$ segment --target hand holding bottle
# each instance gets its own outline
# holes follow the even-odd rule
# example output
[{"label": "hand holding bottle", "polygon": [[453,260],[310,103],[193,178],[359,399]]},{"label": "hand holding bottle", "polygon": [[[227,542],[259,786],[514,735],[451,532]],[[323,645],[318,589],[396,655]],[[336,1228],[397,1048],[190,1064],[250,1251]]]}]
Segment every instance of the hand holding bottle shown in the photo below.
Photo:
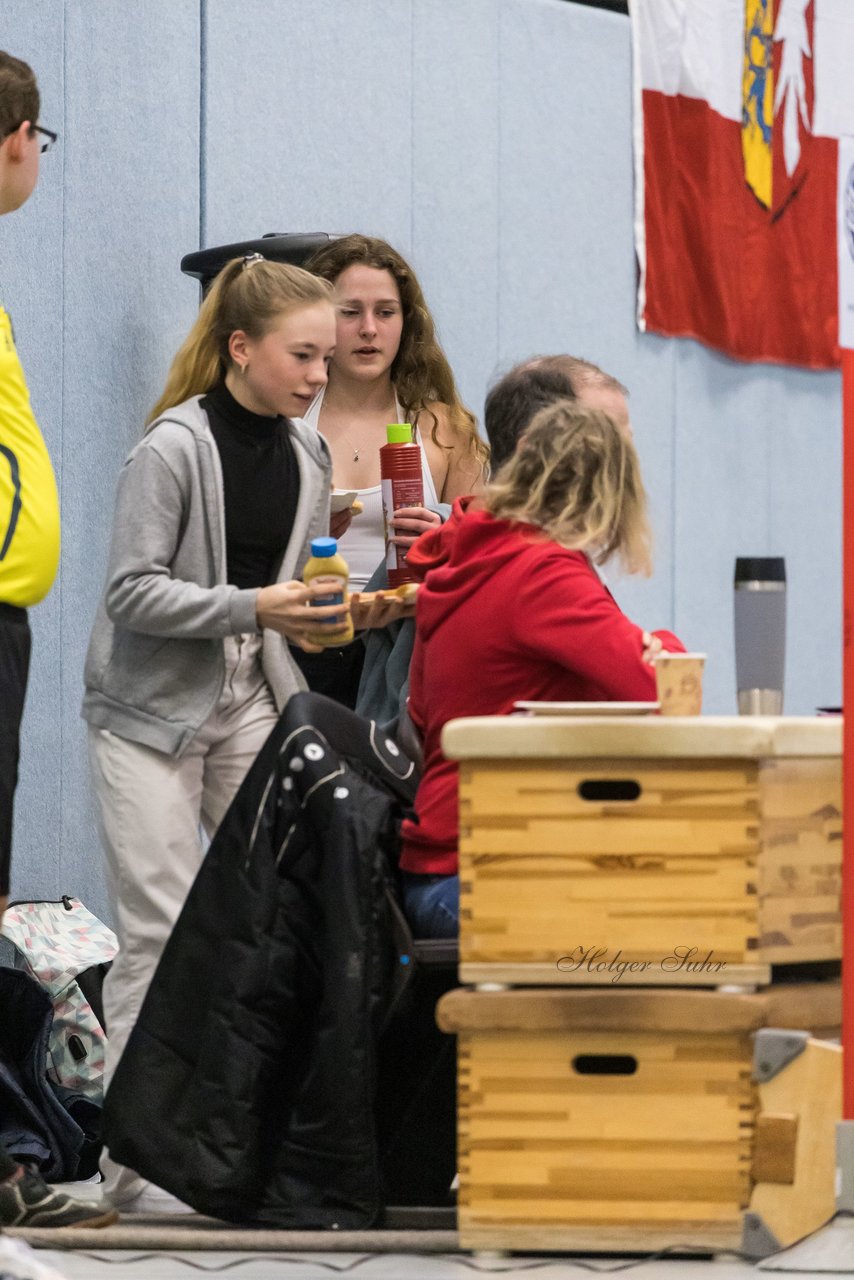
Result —
[{"label": "hand holding bottle", "polygon": [[312,606],[311,601],[329,595],[329,585],[316,581],[306,584],[296,581],[269,585],[259,590],[256,605],[256,616],[260,627],[276,631],[307,652],[320,652],[322,647],[312,642],[308,637],[317,631],[318,623],[328,626],[330,638],[335,637],[335,642],[343,644],[353,635],[348,602],[326,605]]},{"label": "hand holding bottle", "polygon": [[405,551],[409,549],[421,534],[441,524],[441,518],[437,513],[421,506],[400,508],[393,513],[393,520],[394,536],[390,537],[391,542]]},{"label": "hand holding bottle", "polygon": [[[342,646],[350,643],[354,637],[354,629],[349,606],[348,581],[349,571],[347,563],[338,552],[337,540],[331,537],[320,537],[311,541],[311,555],[303,570],[303,581],[308,586],[315,585],[322,588],[316,599],[309,600],[310,612],[319,624],[312,627],[306,638],[308,642],[321,648]],[[339,616],[329,619],[329,610],[337,610]]]},{"label": "hand holding bottle", "polygon": [[[390,587],[396,587],[414,580],[405,562],[405,551],[424,530],[424,522],[413,518],[413,513],[429,515],[423,505],[424,497],[421,447],[414,441],[412,426],[408,424],[390,424],[387,428],[388,443],[379,450],[382,499],[386,539],[386,565]],[[411,522],[414,527],[410,530],[405,527],[405,522]]]}]

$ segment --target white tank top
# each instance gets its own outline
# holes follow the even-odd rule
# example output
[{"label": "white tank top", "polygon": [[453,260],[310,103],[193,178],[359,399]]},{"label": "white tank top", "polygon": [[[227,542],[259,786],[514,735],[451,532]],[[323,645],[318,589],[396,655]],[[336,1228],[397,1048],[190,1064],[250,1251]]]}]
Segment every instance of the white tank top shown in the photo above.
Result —
[{"label": "white tank top", "polygon": [[[362,590],[385,557],[384,524],[380,484],[368,488],[355,490],[365,509],[352,522],[345,534],[339,540],[339,547],[350,568],[349,587],[351,591]],[[425,507],[435,507],[439,504],[432,475],[422,443],[420,429],[416,426],[416,440],[421,448],[422,472]],[[325,391],[323,386],[303,417],[305,423],[317,430]],[[403,421],[403,409],[396,397],[396,421]],[[335,488],[332,492],[345,492]]]}]

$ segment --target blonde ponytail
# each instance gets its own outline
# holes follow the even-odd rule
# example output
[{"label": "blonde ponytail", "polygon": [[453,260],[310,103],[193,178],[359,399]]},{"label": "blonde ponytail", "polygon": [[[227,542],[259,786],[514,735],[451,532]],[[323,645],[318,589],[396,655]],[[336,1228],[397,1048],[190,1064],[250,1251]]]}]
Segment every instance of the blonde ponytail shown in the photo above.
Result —
[{"label": "blonde ponytail", "polygon": [[228,342],[232,333],[240,329],[253,339],[261,338],[279,317],[291,311],[331,299],[332,285],[297,267],[254,257],[231,259],[219,273],[202,303],[194,325],[174,358],[162,393],[149,415],[149,424],[169,409],[196,395],[203,395],[217,385],[229,366]]}]

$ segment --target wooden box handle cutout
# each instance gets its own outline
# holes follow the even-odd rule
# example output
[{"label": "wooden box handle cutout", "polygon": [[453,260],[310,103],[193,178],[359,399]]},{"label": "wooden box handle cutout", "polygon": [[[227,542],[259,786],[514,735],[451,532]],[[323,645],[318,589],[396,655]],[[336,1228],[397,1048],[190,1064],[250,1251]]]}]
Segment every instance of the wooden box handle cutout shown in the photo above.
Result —
[{"label": "wooden box handle cutout", "polygon": [[608,1054],[583,1054],[575,1057],[571,1064],[573,1069],[577,1074],[598,1076],[607,1075],[614,1075],[629,1076],[636,1073],[638,1065],[637,1059],[632,1055]]},{"label": "wooden box handle cutout", "polygon": [[630,779],[592,779],[581,782],[576,790],[582,799],[593,802],[634,801],[640,797],[642,789],[637,781]]}]

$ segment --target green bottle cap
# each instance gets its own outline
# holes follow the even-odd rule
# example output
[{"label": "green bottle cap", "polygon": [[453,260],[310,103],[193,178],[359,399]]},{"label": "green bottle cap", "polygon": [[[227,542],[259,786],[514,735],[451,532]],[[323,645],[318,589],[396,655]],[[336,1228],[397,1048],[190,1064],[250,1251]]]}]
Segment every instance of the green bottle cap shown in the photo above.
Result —
[{"label": "green bottle cap", "polygon": [[389,424],[387,427],[387,442],[391,444],[413,443],[413,434],[411,424],[405,423],[400,424]]}]

